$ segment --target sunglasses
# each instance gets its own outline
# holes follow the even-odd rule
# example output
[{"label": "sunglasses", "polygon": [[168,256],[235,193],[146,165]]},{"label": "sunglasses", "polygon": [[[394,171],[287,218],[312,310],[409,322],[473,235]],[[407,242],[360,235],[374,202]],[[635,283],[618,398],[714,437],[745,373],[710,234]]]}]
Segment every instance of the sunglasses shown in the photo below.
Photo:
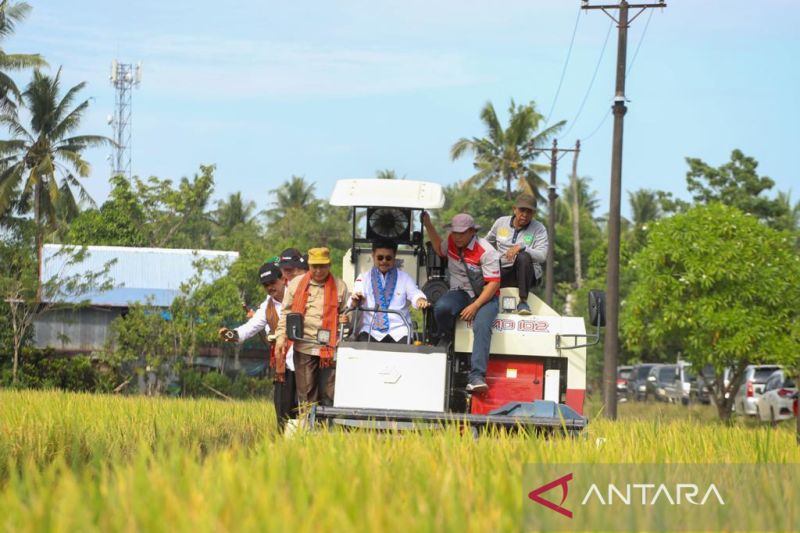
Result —
[{"label": "sunglasses", "polygon": [[394,258],[394,256],[392,255],[376,255],[377,262],[378,261],[392,261]]}]

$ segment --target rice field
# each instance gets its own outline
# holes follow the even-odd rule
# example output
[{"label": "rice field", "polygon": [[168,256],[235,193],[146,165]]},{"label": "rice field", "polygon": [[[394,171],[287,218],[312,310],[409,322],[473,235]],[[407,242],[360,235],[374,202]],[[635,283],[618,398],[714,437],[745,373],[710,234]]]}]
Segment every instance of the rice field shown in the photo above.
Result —
[{"label": "rice field", "polygon": [[276,435],[274,413],[270,403],[125,397],[26,391],[0,391],[0,527],[6,531],[343,531],[514,531],[520,529],[523,503],[522,468],[527,463],[800,463],[800,448],[795,443],[794,426],[786,423],[775,429],[740,422],[728,426],[715,421],[712,407],[621,405],[618,423],[595,419],[580,438],[545,438],[500,434],[475,439],[454,429],[394,436],[368,433],[317,432],[286,437]]}]

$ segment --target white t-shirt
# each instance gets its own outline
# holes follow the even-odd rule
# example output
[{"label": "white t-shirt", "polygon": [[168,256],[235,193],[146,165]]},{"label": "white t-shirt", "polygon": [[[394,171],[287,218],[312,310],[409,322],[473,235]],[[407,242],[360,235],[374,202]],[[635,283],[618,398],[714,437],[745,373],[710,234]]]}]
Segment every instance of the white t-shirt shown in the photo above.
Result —
[{"label": "white t-shirt", "polygon": [[[410,324],[411,320],[409,308],[411,304],[416,308],[416,303],[419,298],[426,298],[425,294],[418,288],[409,274],[397,269],[397,282],[389,305],[389,309],[400,311]],[[377,340],[381,340],[388,334],[396,341],[408,335],[409,332],[399,315],[389,312],[389,332],[382,332],[377,329],[377,320],[372,329],[372,337]],[[363,307],[377,307],[372,288],[372,277],[373,269],[359,275],[354,284],[353,292],[364,294]],[[370,326],[374,318],[374,312],[359,313],[358,333],[370,331]],[[385,274],[380,274],[383,278],[385,285]]]},{"label": "white t-shirt", "polygon": [[[256,335],[262,330],[268,335],[271,331],[266,316],[266,309],[271,297],[267,296],[251,318],[244,324],[235,329],[238,335],[239,343],[243,343],[248,339]],[[295,370],[293,358],[293,347],[290,347],[286,355],[286,368],[292,371]],[[281,308],[281,303],[273,299],[273,303],[276,311],[280,316]]]}]

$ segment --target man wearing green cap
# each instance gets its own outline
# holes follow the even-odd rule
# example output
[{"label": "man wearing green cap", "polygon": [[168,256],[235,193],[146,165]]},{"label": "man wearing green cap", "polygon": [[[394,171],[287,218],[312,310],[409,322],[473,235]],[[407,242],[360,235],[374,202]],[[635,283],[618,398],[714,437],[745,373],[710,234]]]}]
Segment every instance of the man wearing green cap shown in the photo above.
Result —
[{"label": "man wearing green cap", "polygon": [[517,287],[519,291],[519,303],[516,311],[522,315],[532,314],[527,300],[531,287],[539,284],[542,277],[542,265],[546,260],[548,248],[548,235],[544,225],[533,219],[536,209],[536,198],[528,194],[520,194],[513,203],[513,215],[498,218],[486,236],[486,240],[496,248],[501,256],[501,287]]}]

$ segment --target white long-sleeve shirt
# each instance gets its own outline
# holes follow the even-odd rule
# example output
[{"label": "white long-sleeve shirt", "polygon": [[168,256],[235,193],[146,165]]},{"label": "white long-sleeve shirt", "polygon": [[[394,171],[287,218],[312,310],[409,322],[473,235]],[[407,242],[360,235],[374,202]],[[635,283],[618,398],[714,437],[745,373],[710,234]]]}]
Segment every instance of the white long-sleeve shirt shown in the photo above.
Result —
[{"label": "white long-sleeve shirt", "polygon": [[[426,297],[424,293],[418,288],[410,275],[398,269],[396,286],[389,305],[389,309],[400,311],[410,324],[411,320],[409,308],[411,304],[416,308],[418,299]],[[377,321],[372,330],[372,337],[376,340],[381,340],[388,334],[396,341],[410,334],[399,315],[389,312],[389,330],[385,333],[377,330]],[[364,294],[363,307],[377,307],[376,301],[373,293],[371,275],[374,270],[370,270],[359,275],[354,284],[353,292]],[[358,333],[370,331],[370,327],[374,316],[373,312],[359,313]],[[385,274],[380,274],[383,278],[385,286]]]},{"label": "white long-sleeve shirt", "polygon": [[[243,343],[248,339],[263,331],[268,335],[271,331],[266,316],[266,309],[271,297],[267,296],[251,318],[244,324],[234,329],[238,333],[239,344]],[[295,370],[293,358],[293,347],[290,347],[286,355],[286,368],[292,371]],[[276,312],[280,315],[281,309],[281,302],[273,300]]]}]

